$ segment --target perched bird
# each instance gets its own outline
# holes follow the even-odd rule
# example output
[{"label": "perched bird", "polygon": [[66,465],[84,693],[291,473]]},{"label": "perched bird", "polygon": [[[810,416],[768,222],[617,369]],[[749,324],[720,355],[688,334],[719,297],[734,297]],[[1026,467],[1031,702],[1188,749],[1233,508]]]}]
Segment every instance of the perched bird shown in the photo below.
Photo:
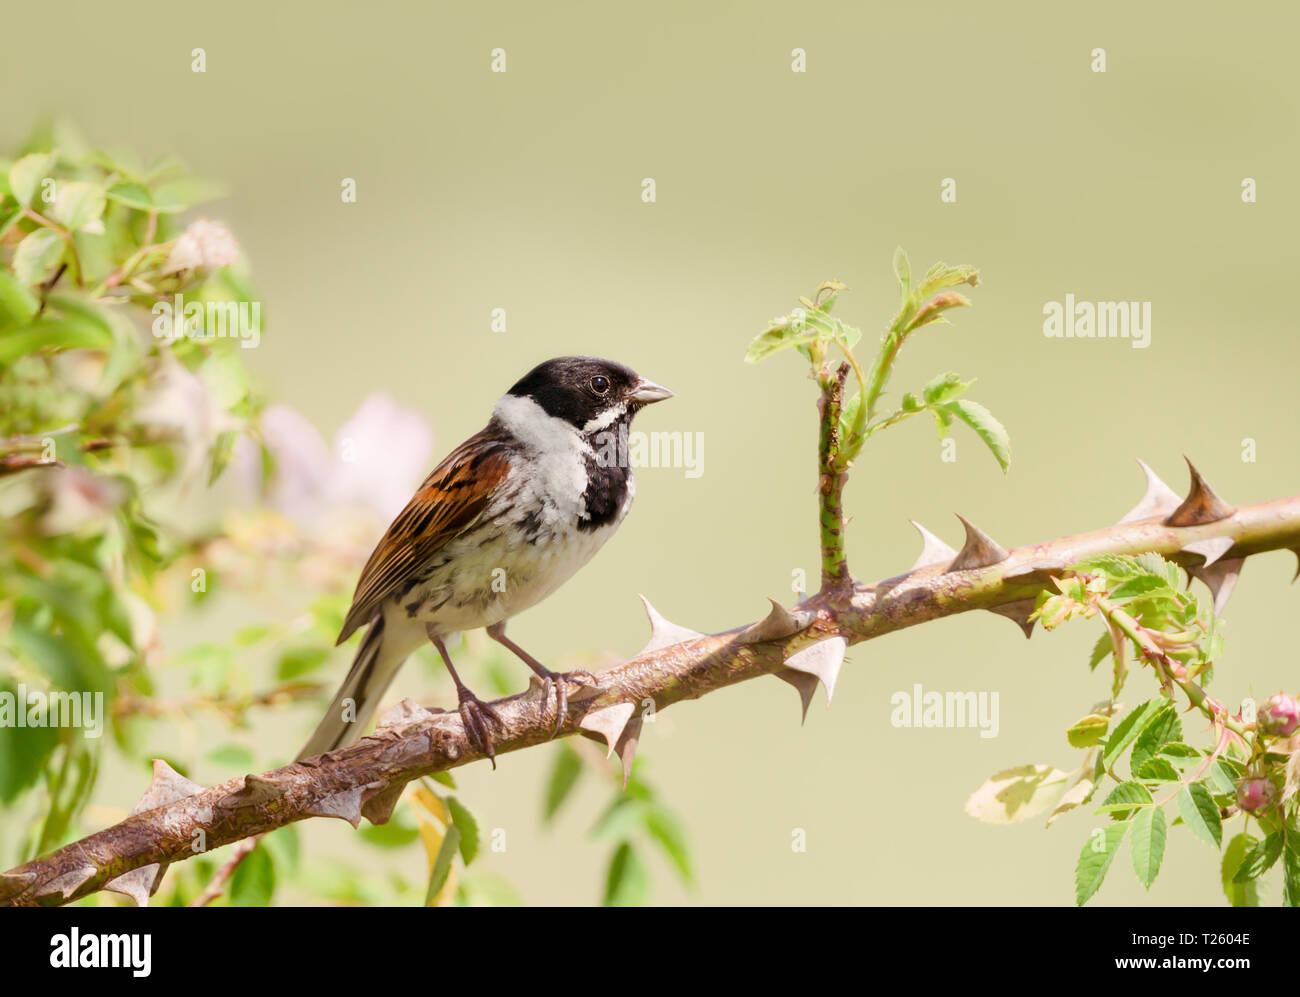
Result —
[{"label": "perched bird", "polygon": [[594,681],[587,672],[554,674],[505,635],[506,621],[550,595],[588,561],[612,535],[628,511],[635,490],[632,470],[627,461],[626,430],[642,406],[671,397],[674,393],[617,363],[593,357],[563,357],[545,361],[526,374],[496,404],[488,426],[455,449],[435,468],[387,530],[364,567],[338,641],[340,645],[362,626],[368,627],[350,671],[324,718],[298,756],[299,761],[352,742],[360,736],[403,661],[427,639],[435,645],[457,689],[459,711],[467,732],[496,764],[489,720],[500,725],[500,718],[462,683],[447,650],[462,630],[485,627],[489,636],[512,651],[542,679],[548,700],[554,686],[557,732],[567,712],[567,680],[586,685]]}]

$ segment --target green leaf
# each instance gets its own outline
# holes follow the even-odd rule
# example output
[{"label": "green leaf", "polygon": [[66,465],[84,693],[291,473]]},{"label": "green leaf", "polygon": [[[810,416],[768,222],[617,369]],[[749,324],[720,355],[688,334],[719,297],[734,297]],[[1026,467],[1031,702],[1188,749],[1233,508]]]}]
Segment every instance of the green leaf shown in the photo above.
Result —
[{"label": "green leaf", "polygon": [[253,753],[246,747],[234,743],[221,746],[209,752],[206,758],[212,763],[244,772],[248,772],[254,768],[255,764]]},{"label": "green leaf", "polygon": [[53,273],[64,252],[65,244],[58,234],[47,228],[38,228],[23,239],[15,250],[12,262],[12,270],[17,279],[24,284],[34,286],[42,283]]},{"label": "green leaf", "polygon": [[435,772],[430,774],[428,778],[433,780],[438,783],[454,790],[457,788],[454,778],[449,772]]},{"label": "green leaf", "polygon": [[1067,740],[1071,746],[1078,748],[1087,748],[1099,742],[1109,728],[1110,718],[1100,714],[1089,714],[1080,719],[1066,731]]},{"label": "green leaf", "polygon": [[430,873],[424,904],[425,908],[431,906],[434,902],[445,883],[450,872],[452,862],[458,850],[461,836],[461,830],[453,824],[447,828]]},{"label": "green leaf", "polygon": [[1107,739],[1102,757],[1105,768],[1109,770],[1127,748],[1138,736],[1150,721],[1164,708],[1167,701],[1162,699],[1153,699],[1145,702],[1134,708],[1118,723],[1113,732]]},{"label": "green leaf", "polygon": [[1127,555],[1107,554],[1098,554],[1077,561],[1071,566],[1071,570],[1106,575],[1113,579],[1119,579],[1150,573],[1136,558]]},{"label": "green leaf", "polygon": [[1141,809],[1132,822],[1132,832],[1129,842],[1134,869],[1140,882],[1149,889],[1158,874],[1163,859],[1167,836],[1166,820],[1162,808],[1154,806]]},{"label": "green leaf", "polygon": [[112,681],[108,669],[90,648],[70,638],[67,634],[57,635],[41,629],[24,620],[14,620],[9,637],[14,653],[18,658],[35,666],[58,688],[76,691],[107,691]]},{"label": "green leaf", "polygon": [[983,406],[967,399],[960,398],[941,404],[938,408],[960,419],[972,428],[989,449],[1004,472],[1008,470],[1011,457],[1009,434],[1003,425]]},{"label": "green leaf", "polygon": [[937,376],[925,385],[921,393],[926,403],[931,405],[940,404],[956,398],[965,392],[975,380],[962,382],[958,374],[951,372],[947,372]]},{"label": "green leaf", "polygon": [[772,328],[761,333],[751,342],[744,359],[748,363],[756,363],[776,352],[802,344],[814,341],[819,338],[815,333],[795,334],[785,329]]},{"label": "green leaf", "polygon": [[605,839],[618,841],[625,840],[644,826],[647,817],[653,809],[653,804],[647,800],[623,796],[616,799],[591,829],[590,836],[593,840]]},{"label": "green leaf", "polygon": [[925,298],[938,291],[964,283],[974,287],[979,285],[979,272],[975,267],[967,265],[950,266],[940,261],[930,268],[925,275],[918,289],[918,297]]},{"label": "green leaf", "polygon": [[444,801],[450,813],[454,826],[459,829],[461,837],[459,849],[463,862],[467,866],[472,863],[478,852],[480,839],[477,822],[467,808],[455,797],[449,796]]},{"label": "green leaf", "polygon": [[909,334],[927,325],[937,321],[946,322],[943,313],[954,308],[971,306],[971,302],[964,295],[954,292],[948,292],[931,297],[908,321],[906,325],[906,334]]},{"label": "green leaf", "polygon": [[[12,228],[20,221],[23,216],[23,212],[21,208],[11,210],[7,215],[0,215],[0,238],[3,238],[8,232]],[[4,199],[0,197],[0,203]]]},{"label": "green leaf", "polygon": [[234,907],[267,907],[274,892],[275,882],[274,864],[267,850],[259,844],[238,865],[231,879],[230,905]]},{"label": "green leaf", "polygon": [[51,211],[52,218],[70,231],[79,231],[92,222],[100,218],[106,206],[104,190],[99,184],[86,181],[64,181],[59,182],[57,186],[57,195]]},{"label": "green leaf", "polygon": [[1258,885],[1255,881],[1237,882],[1236,875],[1247,855],[1252,852],[1258,842],[1250,835],[1243,832],[1233,837],[1224,852],[1220,870],[1221,883],[1225,895],[1232,907],[1259,907]]},{"label": "green leaf", "polygon": [[1143,575],[1126,579],[1119,583],[1110,593],[1112,599],[1118,601],[1131,599],[1141,595],[1165,594],[1171,598],[1175,595],[1174,591],[1169,587],[1165,579],[1147,575]]},{"label": "green leaf", "polygon": [[1288,833],[1284,830],[1283,869],[1284,876],[1283,885],[1283,906],[1294,907],[1300,906],[1300,843],[1294,831]]},{"label": "green leaf", "polygon": [[1095,829],[1084,843],[1075,870],[1076,904],[1082,907],[1099,889],[1129,827],[1126,821]]},{"label": "green leaf", "polygon": [[386,823],[376,825],[368,824],[359,829],[358,834],[366,843],[380,848],[391,849],[407,847],[421,836],[419,828],[411,817],[409,807],[397,807]]},{"label": "green leaf", "polygon": [[267,834],[261,841],[261,845],[266,848],[272,860],[273,865],[282,878],[291,878],[298,874],[300,867],[300,843],[297,825],[287,825]]},{"label": "green leaf", "polygon": [[693,876],[684,827],[675,815],[660,805],[656,805],[646,817],[645,828],[652,839],[658,844],[677,871],[680,878],[684,884],[689,885],[693,882]]},{"label": "green leaf", "polygon": [[107,198],[135,209],[148,211],[154,208],[153,198],[148,189],[142,184],[132,181],[121,181],[108,188],[105,194]]},{"label": "green leaf", "polygon": [[1216,759],[1208,768],[1204,780],[1212,793],[1221,796],[1230,796],[1235,798],[1236,790],[1236,780],[1242,775],[1242,769],[1240,765],[1232,760],[1221,757]]},{"label": "green leaf", "polygon": [[1166,702],[1164,708],[1151,718],[1135,741],[1130,761],[1130,768],[1134,773],[1157,754],[1160,747],[1167,743],[1178,740],[1182,735],[1182,726],[1173,703]]},{"label": "green leaf", "polygon": [[0,269],[0,330],[12,325],[26,324],[34,317],[39,307],[39,301],[35,295],[8,270]]},{"label": "green leaf", "polygon": [[[48,760],[60,743],[60,732],[56,727],[17,727],[16,717],[0,725],[0,802],[10,803],[36,783]],[[0,692],[12,697],[17,710],[17,687],[6,680],[0,680]]]},{"label": "green leaf", "polygon": [[1136,809],[1140,809],[1153,803],[1153,797],[1146,787],[1135,781],[1127,781],[1119,784],[1108,794],[1098,811],[1111,814],[1112,819],[1120,821],[1127,820]]},{"label": "green leaf", "polygon": [[606,879],[606,886],[603,902],[605,906],[619,907],[626,906],[642,906],[647,902],[649,895],[649,876],[643,862],[631,844],[624,840],[613,853]]},{"label": "green leaf", "polygon": [[225,197],[227,192],[224,185],[192,177],[183,177],[158,183],[153,189],[152,198],[154,208],[161,213],[179,213],[199,204]]},{"label": "green leaf", "polygon": [[942,440],[947,437],[951,429],[953,417],[951,412],[944,408],[939,407],[930,409],[935,421],[939,439]]},{"label": "green leaf", "polygon": [[308,673],[316,669],[330,657],[330,651],[326,648],[307,646],[298,646],[286,650],[280,657],[277,668],[277,676],[280,681],[287,681]]},{"label": "green leaf", "polygon": [[1094,670],[1099,663],[1112,654],[1112,639],[1110,633],[1107,631],[1102,633],[1098,640],[1094,645],[1090,653],[1089,662],[1089,669]]},{"label": "green leaf", "polygon": [[1141,764],[1134,773],[1135,778],[1145,781],[1174,782],[1179,781],[1180,776],[1176,768],[1165,758],[1156,757],[1148,759]]},{"label": "green leaf", "polygon": [[894,250],[893,263],[893,268],[900,285],[900,308],[905,307],[911,294],[911,270],[908,256],[903,247],[899,246]]},{"label": "green leaf", "polygon": [[565,745],[560,745],[555,757],[548,780],[545,794],[543,820],[544,824],[551,822],[570,795],[584,768],[577,753]]},{"label": "green leaf", "polygon": [[1221,847],[1222,831],[1222,822],[1218,806],[1214,803],[1208,790],[1202,783],[1198,782],[1182,787],[1177,796],[1177,805],[1184,822],[1194,835],[1217,849]]},{"label": "green leaf", "polygon": [[1257,879],[1273,865],[1281,855],[1283,842],[1281,832],[1274,831],[1266,836],[1263,841],[1256,842],[1244,856],[1239,867],[1233,877],[1233,882],[1239,884]]},{"label": "green leaf", "polygon": [[15,199],[21,206],[29,205],[42,180],[46,177],[56,158],[53,153],[34,153],[20,158],[9,168],[8,175],[10,188]]}]

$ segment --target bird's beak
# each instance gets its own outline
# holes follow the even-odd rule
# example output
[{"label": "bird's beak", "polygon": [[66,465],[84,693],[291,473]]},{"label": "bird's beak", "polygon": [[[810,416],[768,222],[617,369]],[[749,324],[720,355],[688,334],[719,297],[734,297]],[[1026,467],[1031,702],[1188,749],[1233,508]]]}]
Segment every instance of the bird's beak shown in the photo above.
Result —
[{"label": "bird's beak", "polygon": [[671,390],[655,382],[642,378],[637,383],[631,395],[632,399],[642,405],[648,404],[673,397],[675,393]]}]

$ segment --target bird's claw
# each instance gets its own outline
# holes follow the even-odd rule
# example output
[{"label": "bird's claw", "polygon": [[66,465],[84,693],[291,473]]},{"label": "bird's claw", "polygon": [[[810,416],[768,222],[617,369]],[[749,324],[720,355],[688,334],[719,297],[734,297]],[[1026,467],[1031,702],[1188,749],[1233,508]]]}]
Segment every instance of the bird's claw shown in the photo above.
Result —
[{"label": "bird's claw", "polygon": [[568,684],[571,682],[582,687],[591,687],[597,684],[596,677],[586,670],[577,669],[566,673],[548,672],[542,676],[543,700],[549,700],[554,686],[557,710],[556,721],[552,736],[557,737],[567,716],[569,701]]},{"label": "bird's claw", "polygon": [[466,689],[460,691],[458,711],[469,739],[485,752],[495,770],[495,748],[488,725],[489,720],[501,727],[505,727],[500,717],[492,707],[484,703]]}]

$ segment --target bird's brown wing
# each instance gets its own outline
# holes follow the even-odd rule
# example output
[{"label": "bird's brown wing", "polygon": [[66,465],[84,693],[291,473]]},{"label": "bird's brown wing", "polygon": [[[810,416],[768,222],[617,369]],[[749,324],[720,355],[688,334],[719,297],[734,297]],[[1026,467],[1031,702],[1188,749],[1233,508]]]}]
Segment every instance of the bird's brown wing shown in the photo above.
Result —
[{"label": "bird's brown wing", "polygon": [[493,492],[511,470],[506,447],[499,438],[485,429],[454,450],[434,469],[383,536],[364,567],[337,643],[345,641],[357,628],[369,622],[384,600],[399,590],[412,574],[433,558],[443,546],[473,523],[484,511]]}]

